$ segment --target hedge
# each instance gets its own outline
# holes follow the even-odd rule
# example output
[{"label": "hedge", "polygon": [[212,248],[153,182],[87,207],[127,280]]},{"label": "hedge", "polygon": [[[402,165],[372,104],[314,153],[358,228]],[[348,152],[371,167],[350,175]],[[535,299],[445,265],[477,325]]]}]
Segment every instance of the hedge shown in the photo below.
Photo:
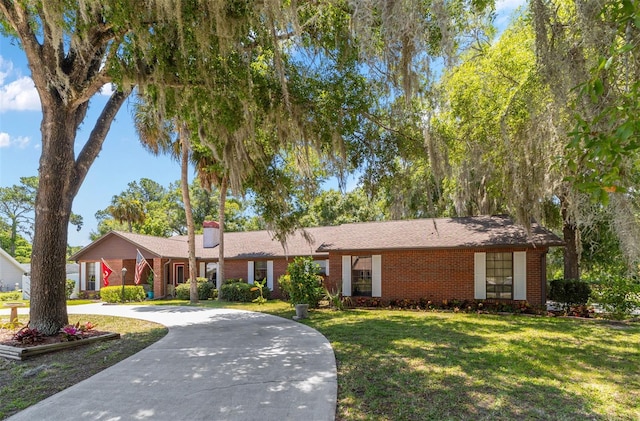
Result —
[{"label": "hedge", "polygon": [[591,293],[591,289],[588,283],[579,280],[565,279],[557,279],[550,282],[549,298],[554,301],[562,304],[565,310],[568,310],[570,307],[578,305],[585,305],[588,301]]},{"label": "hedge", "polygon": [[8,292],[0,292],[0,301],[11,301],[20,300],[22,297],[22,292],[18,291],[12,291]]},{"label": "hedge", "polygon": [[[254,285],[250,285],[241,279],[227,279],[221,287],[220,295],[220,299],[235,302],[251,302],[259,296],[259,290],[251,291]],[[266,300],[270,299],[271,291],[266,285],[263,289],[263,295]]]},{"label": "hedge", "polygon": [[[207,278],[196,278],[197,283],[198,299],[201,300],[207,300],[210,298],[216,298],[216,294],[213,282],[209,282]],[[190,281],[185,282],[187,283],[180,284],[176,287],[175,291],[177,299],[184,300],[190,300]]]},{"label": "hedge", "polygon": [[[115,303],[122,302],[122,286],[110,286],[101,288],[100,292],[101,300],[110,303]],[[129,302],[136,301],[143,301],[146,296],[143,286],[124,286],[124,295],[125,301]]]}]

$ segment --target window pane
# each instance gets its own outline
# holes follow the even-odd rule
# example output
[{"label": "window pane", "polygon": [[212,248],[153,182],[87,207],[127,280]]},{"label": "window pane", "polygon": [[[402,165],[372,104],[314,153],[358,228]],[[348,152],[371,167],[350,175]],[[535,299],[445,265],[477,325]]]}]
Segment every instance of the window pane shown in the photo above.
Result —
[{"label": "window pane", "polygon": [[352,277],[351,281],[352,285],[352,296],[372,296],[372,260],[371,256],[352,256]]},{"label": "window pane", "polygon": [[265,261],[255,261],[254,266],[254,280],[257,281],[261,281],[267,278],[267,262]]},{"label": "window pane", "polygon": [[512,264],[513,260],[511,252],[498,252],[496,253],[486,253],[486,294],[487,298],[497,298],[512,299],[512,294],[513,273]]}]

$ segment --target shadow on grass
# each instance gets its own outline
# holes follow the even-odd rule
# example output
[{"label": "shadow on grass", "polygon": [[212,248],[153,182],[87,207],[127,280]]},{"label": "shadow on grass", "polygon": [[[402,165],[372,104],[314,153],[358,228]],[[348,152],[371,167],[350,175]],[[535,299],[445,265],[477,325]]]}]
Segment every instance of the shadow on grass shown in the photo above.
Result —
[{"label": "shadow on grass", "polygon": [[[633,418],[637,413],[633,402],[640,397],[627,390],[640,390],[640,351],[637,346],[640,335],[639,328],[629,337],[624,333],[606,331],[604,327],[579,325],[570,322],[541,318],[387,312],[371,312],[355,310],[341,314],[316,312],[308,323],[322,332],[332,343],[337,357],[339,386],[338,419],[576,419]],[[603,409],[608,404],[601,401],[617,396],[618,392],[627,394],[612,414]],[[602,391],[602,387],[613,387],[613,391]]]}]

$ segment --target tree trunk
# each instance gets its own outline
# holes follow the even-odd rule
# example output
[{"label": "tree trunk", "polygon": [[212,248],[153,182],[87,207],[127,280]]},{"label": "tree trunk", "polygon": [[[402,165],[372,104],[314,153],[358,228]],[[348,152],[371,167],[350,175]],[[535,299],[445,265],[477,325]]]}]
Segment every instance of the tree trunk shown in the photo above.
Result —
[{"label": "tree trunk", "polygon": [[227,179],[226,174],[222,176],[219,188],[220,190],[219,215],[219,244],[218,248],[219,252],[217,284],[216,287],[218,291],[218,301],[220,298],[221,287],[224,281],[224,235],[225,213],[225,207],[227,191]]},{"label": "tree trunk", "polygon": [[11,231],[10,246],[9,254],[13,257],[15,257],[17,234],[17,227],[18,223],[15,219],[14,221],[12,221]]},{"label": "tree trunk", "polygon": [[574,220],[570,216],[567,207],[566,198],[560,198],[561,206],[561,211],[563,223],[563,239],[566,244],[564,248],[564,279],[573,279],[578,280],[580,279],[579,266],[579,234],[577,226]]},{"label": "tree trunk", "polygon": [[188,237],[189,276],[190,282],[190,303],[194,304],[198,303],[197,279],[195,245],[195,227],[190,199],[188,179],[188,174],[189,164],[188,160],[189,156],[189,143],[185,127],[181,124],[179,130],[179,140],[181,143],[181,187],[187,225]]},{"label": "tree trunk", "polygon": [[76,113],[70,110],[66,110],[63,103],[43,104],[43,118],[41,127],[42,137],[42,148],[39,171],[39,183],[35,206],[35,224],[31,263],[31,284],[30,325],[46,335],[53,335],[68,322],[65,287],[66,277],[66,258],[68,227],[73,198],[77,192],[74,183],[76,174],[74,150],[74,142],[76,135]]}]

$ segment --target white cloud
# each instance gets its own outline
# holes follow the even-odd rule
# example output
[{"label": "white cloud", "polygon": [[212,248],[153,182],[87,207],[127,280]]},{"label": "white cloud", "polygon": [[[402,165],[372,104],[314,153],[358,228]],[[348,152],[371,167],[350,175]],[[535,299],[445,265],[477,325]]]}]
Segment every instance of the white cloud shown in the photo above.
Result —
[{"label": "white cloud", "polygon": [[28,146],[30,142],[30,138],[28,137],[21,136],[13,138],[7,133],[3,132],[0,132],[0,148],[6,148],[14,146],[23,149]]},{"label": "white cloud", "polygon": [[39,97],[35,88],[33,81],[30,77],[22,76],[19,71],[19,69],[15,69],[12,61],[7,60],[0,56],[0,113],[8,111],[37,111],[41,110]]},{"label": "white cloud", "polygon": [[13,111],[37,111],[41,110],[40,100],[36,90],[32,79],[24,76],[7,84],[0,85],[0,112]]},{"label": "white cloud", "polygon": [[112,83],[108,83],[104,85],[103,86],[100,90],[100,94],[104,96],[108,96],[110,97],[115,91],[114,86]]},{"label": "white cloud", "polygon": [[8,133],[0,132],[0,148],[6,147],[10,146],[10,137]]}]

